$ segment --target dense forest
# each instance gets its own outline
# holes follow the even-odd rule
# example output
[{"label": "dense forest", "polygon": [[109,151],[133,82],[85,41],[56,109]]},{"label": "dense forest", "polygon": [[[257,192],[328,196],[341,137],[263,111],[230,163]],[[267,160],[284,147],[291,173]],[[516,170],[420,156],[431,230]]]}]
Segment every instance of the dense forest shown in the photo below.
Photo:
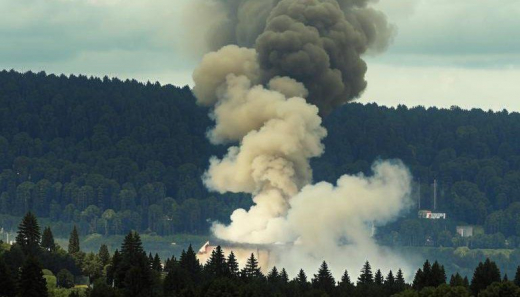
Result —
[{"label": "dense forest", "polygon": [[49,297],[105,297],[130,296],[134,297],[205,296],[394,296],[421,296],[425,297],[444,296],[490,296],[520,296],[520,266],[516,269],[514,277],[510,280],[507,274],[503,275],[495,262],[488,260],[478,263],[470,279],[457,273],[448,278],[444,267],[437,262],[431,263],[427,260],[415,273],[411,283],[407,283],[402,270],[384,272],[371,266],[367,260],[359,272],[344,271],[336,280],[324,260],[315,274],[307,276],[304,269],[291,278],[284,268],[272,267],[267,273],[262,270],[253,252],[241,268],[232,250],[227,256],[220,246],[215,247],[206,263],[200,263],[192,247],[182,252],[178,259],[173,256],[162,261],[158,255],[147,254],[143,247],[139,233],[132,231],[127,234],[120,249],[110,252],[105,245],[100,246],[99,251],[86,253],[81,250],[79,235],[76,228],[71,231],[67,251],[55,243],[51,228],[46,228],[41,232],[37,218],[31,213],[27,213],[19,225],[15,244],[9,245],[0,242],[0,296]]},{"label": "dense forest", "polygon": [[[210,145],[204,135],[212,123],[207,110],[197,106],[189,88],[104,78],[91,78],[84,76],[58,76],[41,73],[2,71],[0,77],[0,208],[2,228],[14,230],[20,217],[29,210],[41,217],[49,218],[58,224],[77,224],[80,233],[125,234],[132,230],[163,235],[178,233],[205,234],[211,221],[217,220],[226,222],[231,211],[238,207],[247,207],[251,202],[246,195],[208,193],[201,181],[201,175],[207,167],[210,155],[222,155],[226,147]],[[416,208],[396,222],[379,230],[378,239],[388,245],[413,245],[492,247],[519,247],[520,240],[520,113],[463,110],[457,107],[446,109],[401,106],[393,108],[353,103],[346,105],[323,120],[329,134],[325,141],[326,153],[313,161],[314,179],[333,182],[342,174],[370,173],[371,163],[378,159],[401,159],[410,169],[415,179],[413,200],[421,199],[421,208],[432,209],[432,182],[438,180],[438,211],[446,212],[449,219],[440,221],[418,220]],[[480,226],[471,240],[458,238],[454,227],[459,224]]]}]

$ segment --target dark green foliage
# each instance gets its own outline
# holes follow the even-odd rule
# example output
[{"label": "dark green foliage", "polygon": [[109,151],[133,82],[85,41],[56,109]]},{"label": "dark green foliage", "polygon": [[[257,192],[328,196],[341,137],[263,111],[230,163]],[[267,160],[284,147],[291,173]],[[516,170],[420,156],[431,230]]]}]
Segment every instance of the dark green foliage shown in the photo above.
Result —
[{"label": "dark green foliage", "polygon": [[74,276],[69,271],[65,269],[61,269],[56,276],[57,280],[57,285],[58,287],[67,288],[72,288],[74,285]]},{"label": "dark green foliage", "polygon": [[136,232],[129,232],[122,243],[121,252],[121,259],[115,259],[120,263],[115,263],[114,268],[114,283],[116,287],[123,290],[127,296],[148,296],[152,295],[152,287],[153,283],[151,266],[148,258],[142,246],[142,243],[139,234]]},{"label": "dark green foliage", "polygon": [[514,282],[505,281],[503,282],[496,282],[492,284],[486,288],[481,291],[480,292],[478,296],[481,297],[492,297],[501,296],[520,297],[520,288],[513,283]]},{"label": "dark green foliage", "polygon": [[18,282],[18,296],[23,297],[44,297],[48,296],[45,277],[44,279],[41,266],[37,259],[33,256],[29,256],[21,268],[20,274]]},{"label": "dark green foliage", "polygon": [[471,292],[476,296],[483,290],[490,285],[495,282],[501,282],[501,278],[500,271],[495,262],[493,262],[488,259],[484,263],[480,262],[475,270],[470,286]]},{"label": "dark green foliage", "polygon": [[41,237],[39,225],[35,216],[29,211],[24,217],[22,221],[18,227],[18,232],[16,238],[16,243],[21,247],[25,254],[31,254],[33,255],[37,253],[40,245],[40,239]]},{"label": "dark green foliage", "polygon": [[179,260],[179,265],[188,275],[190,280],[195,281],[199,279],[201,272],[202,268],[200,263],[196,256],[191,244],[190,244],[186,252],[184,251],[183,251]]},{"label": "dark green foliage", "polygon": [[245,266],[242,270],[241,273],[241,277],[247,280],[252,280],[254,279],[263,277],[259,265],[258,267],[258,262],[253,253],[252,253],[250,257],[249,257]]},{"label": "dark green foliage", "polygon": [[444,267],[436,261],[431,266],[430,261],[426,260],[423,266],[423,268],[418,270],[413,281],[413,288],[418,291],[420,291],[424,288],[429,287],[437,287],[441,285],[446,283],[446,276]]},{"label": "dark green foliage", "polygon": [[107,273],[106,277],[107,279],[107,284],[111,286],[113,285],[117,287],[121,287],[122,276],[121,278],[118,274],[118,269],[120,265],[122,260],[121,255],[118,250],[116,250],[111,260],[109,267],[107,267]]},{"label": "dark green foliage", "polygon": [[520,266],[518,266],[516,271],[514,280],[513,282],[518,286],[520,286]]},{"label": "dark green foliage", "polygon": [[220,246],[217,246],[212,252],[210,257],[204,268],[206,272],[213,277],[218,278],[224,277],[230,275],[229,270],[228,264],[226,263],[226,259],[223,251]]},{"label": "dark green foliage", "polygon": [[313,279],[312,280],[312,287],[315,289],[323,291],[330,295],[332,295],[335,289],[336,284],[334,278],[331,273],[326,262],[324,260],[318,271],[318,274],[315,274]]},{"label": "dark green foliage", "polygon": [[381,271],[378,269],[376,272],[375,276],[374,277],[374,283],[379,286],[380,286],[384,283],[384,279]]},{"label": "dark green foliage", "polygon": [[15,279],[9,268],[5,263],[2,257],[0,257],[0,296],[7,297],[12,297],[16,295],[16,284]]},{"label": "dark green foliage", "polygon": [[345,270],[342,276],[338,286],[338,290],[340,295],[343,296],[351,296],[355,288],[354,284],[352,283],[349,275],[347,270]]},{"label": "dark green foliage", "polygon": [[211,283],[208,289],[204,295],[206,297],[239,297],[239,290],[237,287],[237,283],[231,280],[224,278],[218,278]]},{"label": "dark green foliage", "polygon": [[267,275],[267,281],[271,284],[275,284],[279,283],[280,279],[280,276],[277,268],[275,265]]},{"label": "dark green foliage", "polygon": [[68,251],[69,254],[74,255],[78,254],[81,251],[80,246],[79,236],[76,225],[74,225],[73,229],[70,234],[69,238]]},{"label": "dark green foliage", "polygon": [[234,277],[238,277],[239,275],[239,265],[236,258],[234,253],[231,251],[227,259],[228,270],[231,276]]},{"label": "dark green foliage", "polygon": [[451,276],[450,280],[449,285],[453,287],[461,286],[465,286],[464,281],[464,280],[459,273],[455,273],[457,274]]},{"label": "dark green foliage", "polygon": [[46,227],[43,232],[42,234],[41,243],[41,247],[47,251],[48,251],[52,252],[56,250],[56,245],[54,239],[54,237],[50,228],[51,227]]},{"label": "dark green foliage", "polygon": [[152,266],[152,268],[154,271],[161,272],[163,269],[162,265],[161,260],[158,254],[156,253],[153,259]]},{"label": "dark green foliage", "polygon": [[309,283],[306,275],[303,269],[300,269],[300,270],[296,278],[295,279],[296,282],[300,291],[307,291],[310,287],[310,283]]},{"label": "dark green foliage", "polygon": [[375,281],[374,280],[371,268],[369,261],[366,261],[362,269],[361,270],[359,278],[358,276],[358,280],[357,284],[360,285],[366,285],[371,284]]},{"label": "dark green foliage", "polygon": [[110,254],[108,250],[108,247],[104,244],[102,244],[98,252],[98,256],[101,261],[102,265],[105,266],[109,264],[111,257],[110,259]]}]

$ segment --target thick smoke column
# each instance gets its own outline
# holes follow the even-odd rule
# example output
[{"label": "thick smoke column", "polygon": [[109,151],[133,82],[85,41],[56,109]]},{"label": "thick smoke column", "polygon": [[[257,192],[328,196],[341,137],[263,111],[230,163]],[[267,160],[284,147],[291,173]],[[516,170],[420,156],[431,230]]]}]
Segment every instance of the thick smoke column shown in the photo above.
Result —
[{"label": "thick smoke column", "polygon": [[[410,175],[400,162],[383,162],[373,165],[374,176],[342,176],[336,186],[326,183],[311,185],[312,175],[309,160],[323,153],[322,139],[326,136],[320,115],[328,114],[334,108],[358,96],[366,86],[364,78],[367,66],[360,56],[369,49],[382,50],[387,46],[391,30],[383,15],[369,8],[365,0],[291,0],[269,1],[260,0],[216,1],[226,13],[212,39],[215,46],[230,43],[205,56],[193,75],[195,84],[194,92],[199,104],[212,107],[211,115],[217,125],[207,134],[213,144],[235,143],[221,159],[213,157],[203,179],[208,189],[220,192],[244,192],[253,194],[254,205],[248,210],[238,209],[232,214],[230,226],[214,223],[213,232],[218,238],[241,243],[271,244],[280,242],[293,244],[290,252],[278,262],[289,268],[316,264],[324,259],[335,260],[337,265],[357,265],[367,258],[384,268],[399,261],[391,254],[383,254],[370,235],[370,226],[390,222],[409,206]],[[346,251],[356,258],[338,260]]]},{"label": "thick smoke column", "polygon": [[368,0],[285,0],[277,1],[255,0],[222,0],[216,2],[224,17],[217,21],[217,25],[210,31],[209,38],[210,47],[215,51],[228,44],[255,48],[259,55],[262,83],[266,83],[275,76],[289,76],[304,84],[309,91],[308,101],[319,107],[322,115],[328,114],[336,107],[358,97],[366,88],[365,74],[368,68],[360,56],[368,51],[379,52],[386,49],[393,35],[393,27],[389,25],[384,14],[367,6]]}]

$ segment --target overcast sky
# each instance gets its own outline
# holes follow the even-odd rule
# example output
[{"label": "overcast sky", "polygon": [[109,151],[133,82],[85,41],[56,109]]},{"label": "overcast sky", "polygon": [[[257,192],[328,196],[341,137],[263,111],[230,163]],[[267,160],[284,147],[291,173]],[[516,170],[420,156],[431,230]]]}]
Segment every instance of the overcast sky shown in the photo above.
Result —
[{"label": "overcast sky", "polygon": [[[381,55],[366,57],[369,65],[368,80],[370,86],[359,101],[395,106],[399,104],[448,107],[454,104],[468,109],[474,107],[485,109],[520,111],[520,17],[520,0],[382,0],[378,5],[398,28],[398,33],[389,51]],[[0,0],[0,69],[44,71],[49,73],[84,74],[100,76],[107,75],[181,85],[191,84],[191,73],[199,58],[191,46],[197,43],[191,30],[186,30],[184,19],[191,16],[184,11],[187,0]]]}]

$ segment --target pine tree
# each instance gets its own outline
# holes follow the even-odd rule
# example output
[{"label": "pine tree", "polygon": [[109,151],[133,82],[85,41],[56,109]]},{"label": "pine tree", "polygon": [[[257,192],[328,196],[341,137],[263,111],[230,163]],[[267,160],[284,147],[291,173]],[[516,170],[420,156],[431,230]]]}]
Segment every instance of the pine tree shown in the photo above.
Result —
[{"label": "pine tree", "polygon": [[185,252],[183,251],[179,260],[179,263],[180,267],[186,271],[192,281],[197,281],[200,277],[201,270],[201,266],[199,260],[198,260],[194,251],[191,244],[190,244],[187,251]]},{"label": "pine tree", "polygon": [[303,269],[300,269],[300,270],[295,280],[296,280],[297,283],[300,289],[300,290],[304,291],[308,290],[309,286],[309,283],[306,275]]},{"label": "pine tree", "polygon": [[159,255],[156,253],[154,257],[152,265],[152,269],[158,272],[162,272],[163,269]]},{"label": "pine tree", "polygon": [[115,283],[122,281],[122,278],[117,275],[122,259],[120,254],[118,250],[116,249],[113,256],[110,261],[110,265],[107,269],[107,273],[106,277],[107,279],[107,283],[109,286],[120,287],[122,286],[121,283]]},{"label": "pine tree", "polygon": [[469,281],[466,275],[463,280],[463,284],[465,288],[469,289],[470,287]]},{"label": "pine tree", "polygon": [[404,291],[406,287],[406,284],[403,273],[401,269],[399,269],[396,275],[396,282],[395,280],[396,286],[396,291],[399,292]]},{"label": "pine tree", "polygon": [[42,233],[41,246],[44,250],[51,251],[55,251],[56,249],[56,245],[54,239],[53,234],[50,228],[51,227],[46,227]]},{"label": "pine tree", "polygon": [[361,271],[361,273],[359,277],[358,276],[358,280],[357,284],[360,285],[366,285],[371,284],[374,282],[373,275],[371,270],[371,266],[369,262],[370,261],[366,261]]},{"label": "pine tree", "polygon": [[29,211],[24,217],[18,228],[18,233],[16,237],[16,243],[21,246],[22,249],[25,254],[34,254],[38,251],[40,243],[40,238],[41,238],[39,225],[35,216]]},{"label": "pine tree", "polygon": [[77,228],[74,224],[74,226],[69,238],[68,253],[72,255],[75,255],[79,253],[80,251],[80,244],[79,237],[77,229]]},{"label": "pine tree", "polygon": [[414,290],[419,291],[423,289],[424,287],[423,278],[424,280],[424,274],[422,270],[423,269],[418,269],[416,273],[413,281],[412,286]]},{"label": "pine tree", "polygon": [[472,293],[477,296],[480,291],[485,289],[494,282],[500,282],[501,280],[500,271],[497,266],[495,262],[491,262],[488,258],[484,263],[480,262],[475,270],[471,283],[470,288]]},{"label": "pine tree", "polygon": [[289,282],[289,279],[287,271],[286,272],[285,268],[282,268],[282,271],[280,273],[280,279],[281,283],[286,284]]},{"label": "pine tree", "polygon": [[450,281],[450,283],[449,283],[451,287],[464,286],[464,280],[459,273],[455,273],[457,274],[451,276]]},{"label": "pine tree", "polygon": [[396,283],[395,278],[393,274],[392,270],[390,270],[384,282],[384,289],[388,296],[390,296],[395,294],[399,291],[396,290]]},{"label": "pine tree", "polygon": [[218,277],[217,278],[229,275],[229,271],[223,251],[220,246],[217,246],[212,252],[210,257],[205,267],[205,269],[208,273],[214,277]]},{"label": "pine tree", "polygon": [[258,262],[253,253],[252,253],[250,257],[248,259],[245,267],[242,269],[241,274],[243,278],[247,279],[251,279],[259,277],[263,276],[262,275],[260,268],[258,265]]},{"label": "pine tree", "polygon": [[115,276],[115,282],[120,288],[124,289],[125,295],[132,296],[147,296],[152,294],[152,272],[149,260],[142,246],[142,242],[138,233],[136,232],[129,232],[123,242],[121,249],[121,260],[117,268]]},{"label": "pine tree", "polygon": [[384,281],[383,277],[382,272],[378,269],[376,272],[375,276],[374,281],[376,285],[380,286],[382,285]]},{"label": "pine tree", "polygon": [[315,274],[313,280],[312,279],[312,284],[315,289],[321,290],[332,296],[335,288],[335,281],[328,267],[327,263],[324,260],[318,271],[318,274]]},{"label": "pine tree", "polygon": [[43,277],[43,273],[40,264],[34,256],[29,256],[21,268],[18,284],[19,291],[18,294],[19,296],[28,297],[47,297],[48,295],[45,278]]},{"label": "pine tree", "polygon": [[239,265],[233,252],[231,252],[228,257],[227,262],[229,274],[233,277],[238,277],[239,275]]},{"label": "pine tree", "polygon": [[98,252],[98,255],[104,267],[110,263],[111,257],[110,259],[110,254],[108,250],[108,248],[106,244],[102,244]]},{"label": "pine tree", "polygon": [[350,277],[347,270],[345,270],[341,278],[341,280],[338,287],[339,287],[339,291],[343,294],[340,296],[351,296],[354,289],[354,285],[351,281]]},{"label": "pine tree", "polygon": [[12,297],[16,295],[16,285],[14,277],[9,268],[4,261],[2,257],[0,257],[0,296],[11,297]]},{"label": "pine tree", "polygon": [[504,275],[503,282],[508,282],[509,281],[507,273]]},{"label": "pine tree", "polygon": [[275,265],[269,273],[268,272],[267,279],[270,284],[277,284],[279,281],[280,276],[278,271]]},{"label": "pine tree", "polygon": [[520,266],[518,266],[516,270],[516,275],[515,273],[514,281],[513,281],[515,285],[520,286]]},{"label": "pine tree", "polygon": [[435,261],[431,268],[431,274],[428,278],[428,282],[427,286],[436,287],[446,283],[446,276],[444,266],[442,266],[436,261]]}]

